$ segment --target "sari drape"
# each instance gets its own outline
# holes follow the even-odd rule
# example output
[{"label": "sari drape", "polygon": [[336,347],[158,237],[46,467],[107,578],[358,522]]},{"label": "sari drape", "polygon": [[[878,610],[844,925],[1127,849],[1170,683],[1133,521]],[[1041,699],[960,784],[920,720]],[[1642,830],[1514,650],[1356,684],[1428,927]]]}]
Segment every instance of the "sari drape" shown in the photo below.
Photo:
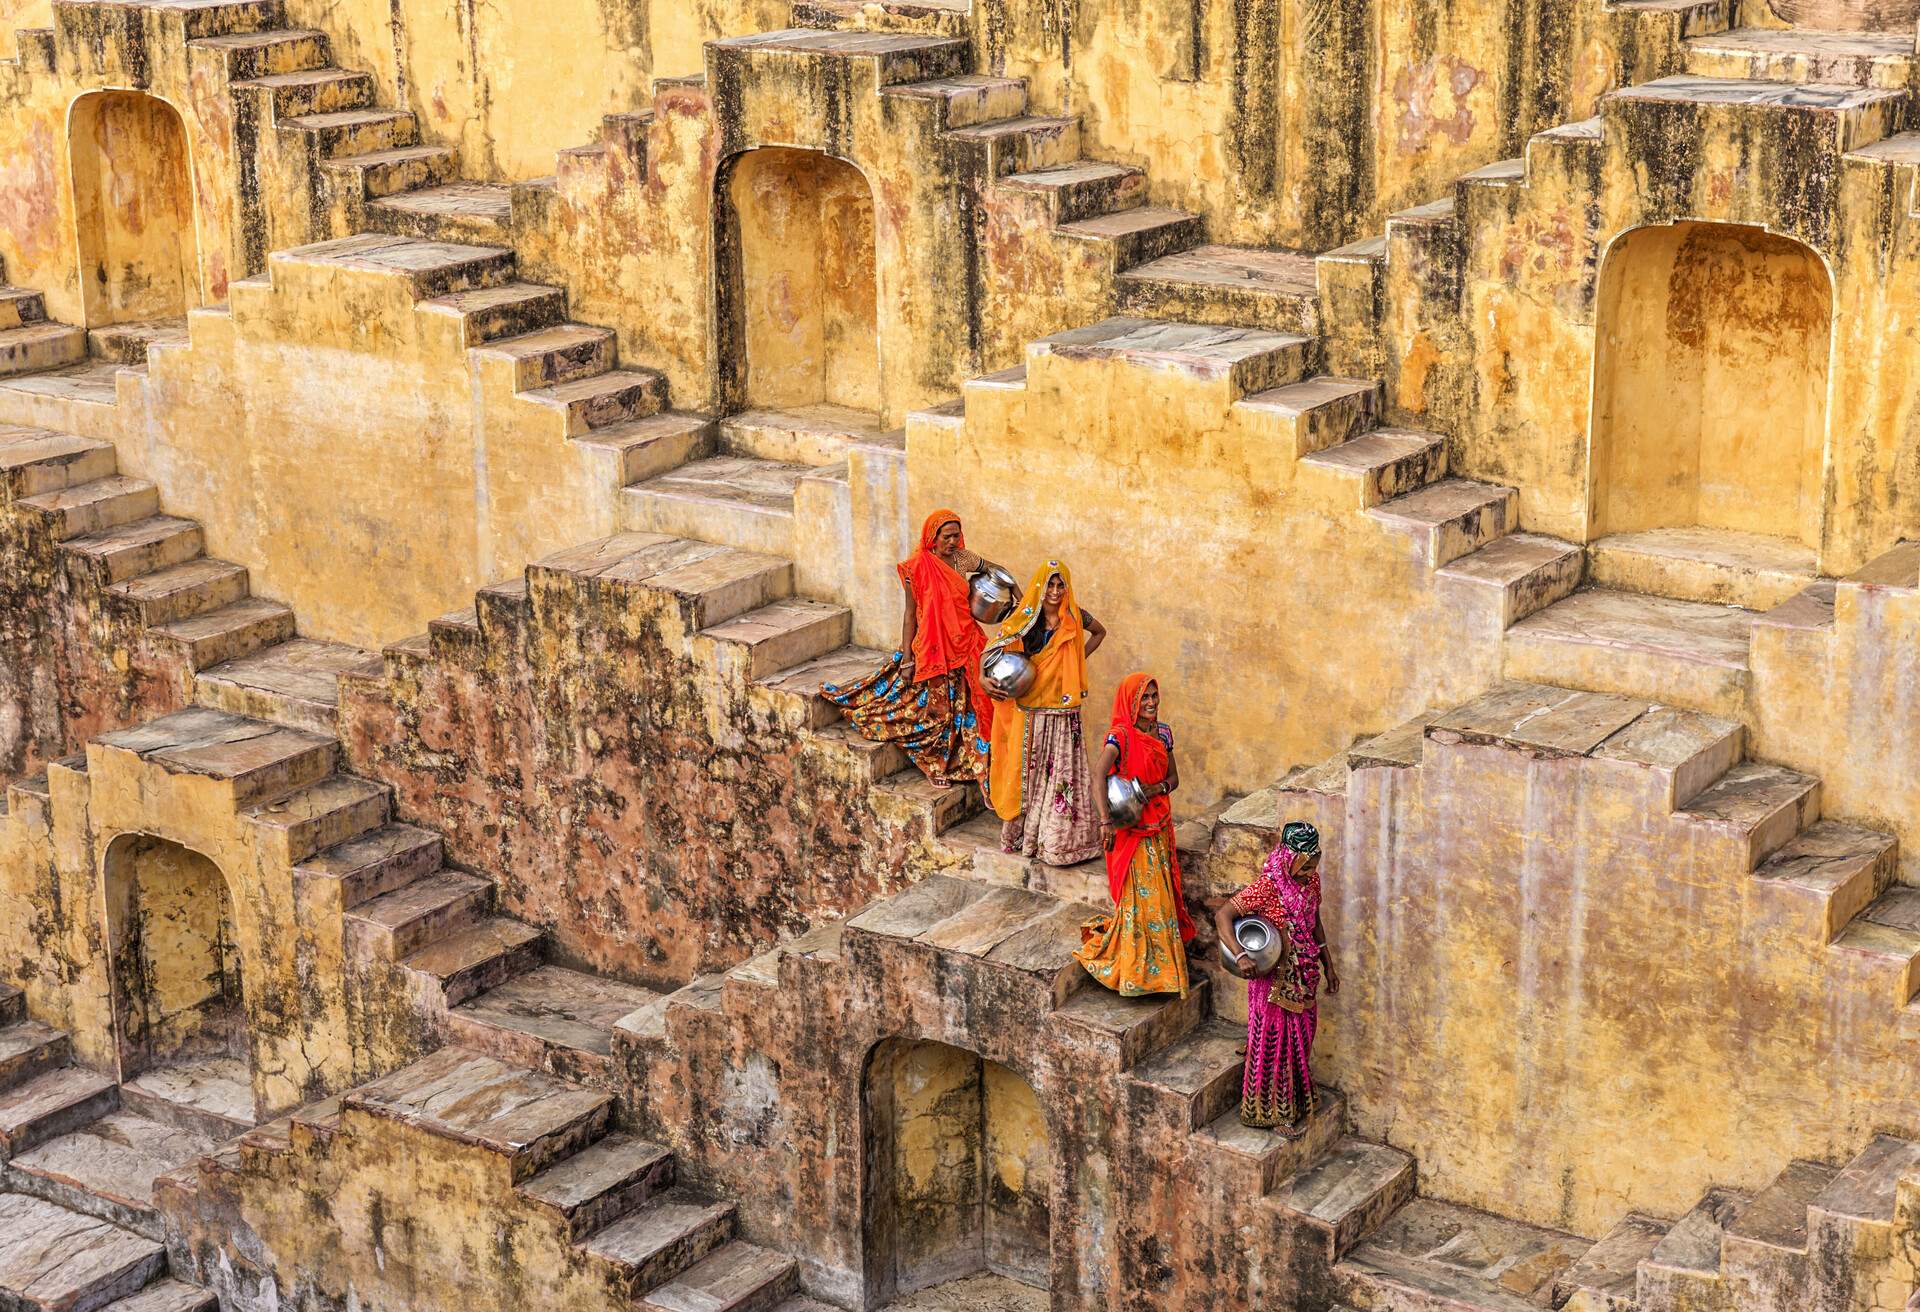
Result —
[{"label": "sari drape", "polygon": [[1058,561],[1050,561],[1035,572],[1022,600],[1000,630],[1000,641],[1016,642],[1043,619],[1045,589],[1050,578],[1058,573],[1065,587],[1058,623],[1043,649],[1029,657],[1036,670],[1036,682],[1020,700],[995,702],[991,737],[990,798],[996,813],[1004,822],[1017,818],[1025,807],[1024,782],[1029,712],[1071,710],[1080,707],[1086,698],[1085,630],[1074,597],[1070,571]]}]

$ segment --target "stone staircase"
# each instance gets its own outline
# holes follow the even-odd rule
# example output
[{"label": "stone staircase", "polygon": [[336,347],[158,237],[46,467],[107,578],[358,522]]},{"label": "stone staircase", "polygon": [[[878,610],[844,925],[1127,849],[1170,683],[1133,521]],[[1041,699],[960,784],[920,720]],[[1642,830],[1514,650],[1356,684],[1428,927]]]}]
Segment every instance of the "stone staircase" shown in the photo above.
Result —
[{"label": "stone staircase", "polygon": [[168,1275],[163,1230],[153,1199],[154,1180],[216,1146],[192,1118],[128,1097],[109,1078],[74,1066],[67,1034],[27,1018],[19,990],[0,984],[0,1306],[94,1312],[212,1312],[213,1294]]},{"label": "stone staircase", "polygon": [[[395,1182],[382,1168],[404,1157],[424,1180],[451,1169],[475,1192],[488,1235],[502,1222],[515,1228],[522,1252],[549,1244],[559,1255],[542,1259],[541,1270],[560,1269],[618,1305],[668,1312],[697,1308],[743,1312],[797,1312],[811,1305],[794,1297],[798,1269],[792,1259],[735,1238],[735,1207],[677,1184],[674,1158],[665,1148],[614,1125],[614,1095],[504,1061],[461,1046],[448,1046],[401,1070],[265,1126],[165,1183],[170,1213],[182,1220],[191,1252],[198,1209],[233,1206],[273,1244],[273,1209],[282,1186],[359,1198],[407,1206],[409,1182]],[[468,1217],[456,1206],[446,1212],[447,1261],[458,1262],[456,1230]],[[318,1284],[352,1277],[336,1271],[301,1273]],[[355,1213],[336,1211],[343,1231]],[[451,1280],[466,1274],[449,1267],[441,1275]]]},{"label": "stone staircase", "polygon": [[4,265],[0,265],[0,378],[55,369],[80,362],[86,355],[86,335],[82,330],[48,320],[43,294],[27,288],[5,284]]}]

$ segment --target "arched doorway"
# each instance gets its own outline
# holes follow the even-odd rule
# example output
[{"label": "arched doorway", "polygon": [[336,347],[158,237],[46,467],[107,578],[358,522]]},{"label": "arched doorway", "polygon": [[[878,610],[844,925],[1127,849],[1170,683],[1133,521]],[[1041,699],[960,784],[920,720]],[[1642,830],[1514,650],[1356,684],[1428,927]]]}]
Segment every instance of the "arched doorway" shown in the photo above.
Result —
[{"label": "arched doorway", "polygon": [[109,848],[105,868],[113,1010],[122,1084],[160,1100],[186,1103],[218,1120],[251,1125],[253,1106],[249,1040],[240,952],[228,882],[219,868],[205,856],[179,844],[149,835],[120,836]]},{"label": "arched doorway", "polygon": [[722,334],[733,348],[722,355],[732,403],[764,409],[789,410],[824,404],[873,414],[881,408],[877,321],[877,290],[873,194],[865,176],[850,163],[817,151],[766,146],[737,156],[720,175]]},{"label": "arched doorway", "polygon": [[1046,1288],[1050,1271],[1052,1155],[1044,1113],[1032,1088],[1016,1072],[965,1050],[931,1041],[897,1039],[881,1042],[870,1056],[864,1083],[866,1202],[863,1231],[869,1309],[924,1288],[989,1273],[1026,1286]]},{"label": "arched doorway", "polygon": [[1760,535],[1816,552],[1821,542],[1832,288],[1825,266],[1815,251],[1796,241],[1749,226],[1688,222],[1634,230],[1613,245],[1601,272],[1592,423],[1592,536],[1691,527]]},{"label": "arched doorway", "polygon": [[74,101],[69,118],[69,148],[83,295],[88,327],[176,318],[200,303],[191,173],[185,130],[180,114],[164,101],[144,93],[117,90],[87,94]]}]

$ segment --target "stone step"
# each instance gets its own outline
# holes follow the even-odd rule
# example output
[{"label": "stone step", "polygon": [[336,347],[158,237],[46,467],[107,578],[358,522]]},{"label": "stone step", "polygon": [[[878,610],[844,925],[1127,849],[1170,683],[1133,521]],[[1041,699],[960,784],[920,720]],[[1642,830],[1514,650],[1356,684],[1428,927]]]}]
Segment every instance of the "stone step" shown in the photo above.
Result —
[{"label": "stone step", "polygon": [[[1586,756],[1611,743],[1653,709],[1644,701],[1520,681],[1505,681],[1476,698],[1432,719],[1424,733],[1432,742],[1500,745],[1554,756]],[[1701,751],[1701,743],[1693,740],[1683,750],[1689,753]],[[1706,737],[1713,742],[1725,737],[1724,729]]]},{"label": "stone step", "polygon": [[208,52],[224,61],[228,83],[257,81],[275,75],[328,68],[331,63],[327,38],[319,31],[300,29],[276,29],[266,31],[235,33],[194,39],[188,43],[191,48]]},{"label": "stone step", "polygon": [[57,541],[105,531],[158,515],[160,504],[157,486],[145,480],[115,475],[21,499],[18,503],[44,517]]},{"label": "stone step", "polygon": [[1110,248],[1110,266],[1117,272],[1195,246],[1205,238],[1204,220],[1198,215],[1177,209],[1143,204],[1056,225],[1055,234],[1065,239],[1101,243]]},{"label": "stone step", "polygon": [[738,549],[791,558],[795,553],[794,526],[795,486],[811,472],[809,466],[723,455],[689,464],[622,490],[623,523],[631,529],[713,542]]},{"label": "stone step", "polygon": [[1314,256],[1272,249],[1209,244],[1167,255],[1125,270],[1117,280],[1118,307],[1127,314],[1186,322],[1224,324],[1312,336],[1319,333],[1319,305]]},{"label": "stone step", "polygon": [[582,1244],[588,1255],[622,1269],[627,1283],[634,1289],[649,1289],[661,1285],[688,1270],[733,1238],[735,1208],[731,1202],[713,1202],[685,1190],[673,1189],[648,1201],[644,1206],[590,1234]]},{"label": "stone step", "polygon": [[172,773],[194,773],[230,784],[235,805],[243,808],[293,791],[333,773],[338,757],[338,744],[334,738],[205,707],[194,707],[155,719],[135,728],[101,735],[93,741],[105,749],[132,752]]},{"label": "stone step", "polygon": [[1837,1177],[1840,1169],[1811,1161],[1791,1161],[1768,1187],[1756,1194],[1724,1228],[1721,1249],[1721,1271],[1724,1278],[1754,1281],[1759,1288],[1781,1288],[1783,1277],[1795,1289],[1805,1287],[1810,1205]]},{"label": "stone step", "polygon": [[259,838],[277,860],[289,866],[297,865],[325,850],[386,825],[392,793],[388,786],[349,774],[334,774],[246,813]]},{"label": "stone step", "polygon": [[533,570],[603,580],[622,587],[647,589],[673,599],[688,634],[703,629],[792,594],[792,564],[783,558],[739,551],[717,544],[651,532],[626,532],[556,553],[535,563]]},{"label": "stone step", "polygon": [[1515,490],[1460,478],[1447,478],[1365,510],[1367,515],[1410,539],[1421,561],[1436,569],[1481,548],[1512,530],[1518,507]]},{"label": "stone step", "polygon": [[22,1019],[0,1025],[0,1091],[12,1089],[49,1071],[69,1064],[71,1060],[71,1045],[67,1033],[35,1020]]},{"label": "stone step", "polygon": [[799,1269],[793,1257],[737,1240],[724,1244],[668,1282],[649,1292],[639,1305],[646,1312],[768,1312],[796,1290]]},{"label": "stone step", "polygon": [[1259,413],[1263,419],[1276,420],[1283,426],[1284,449],[1296,459],[1356,438],[1373,428],[1381,405],[1381,387],[1377,381],[1348,379],[1325,375],[1317,375],[1241,398],[1236,407]]},{"label": "stone step", "polygon": [[501,1157],[512,1183],[522,1184],[604,1136],[611,1110],[612,1096],[450,1045],[398,1071],[350,1091],[342,1099],[343,1121],[360,1114],[399,1122],[420,1133],[450,1140]]},{"label": "stone step", "polygon": [[464,344],[471,347],[503,338],[525,334],[560,322],[565,318],[566,294],[563,289],[549,285],[513,281],[466,289],[421,301],[416,309],[420,312],[454,317],[460,322]]},{"label": "stone step", "polygon": [[1053,1013],[1052,1023],[1092,1040],[1099,1049],[1110,1054],[1117,1069],[1132,1069],[1150,1055],[1179,1042],[1208,1020],[1210,988],[1204,978],[1196,978],[1186,997],[1170,994],[1126,998],[1106,988],[1088,988],[1076,993]]},{"label": "stone step", "polygon": [[279,120],[280,127],[299,131],[312,137],[316,154],[325,159],[347,156],[362,156],[416,145],[418,140],[417,121],[412,113],[379,108],[350,108],[295,116]]},{"label": "stone step", "polygon": [[1244,1027],[1216,1021],[1199,1028],[1141,1062],[1133,1071],[1132,1082],[1137,1096],[1157,1121],[1179,1135],[1193,1134],[1237,1105],[1242,1094]]},{"label": "stone step", "polygon": [[743,614],[701,632],[702,639],[736,648],[744,660],[735,666],[750,680],[760,680],[845,647],[851,636],[852,612],[844,607],[798,598],[786,598]]},{"label": "stone step", "polygon": [[245,566],[203,556],[110,585],[107,592],[137,607],[143,624],[158,627],[229,607],[249,597],[249,576]]},{"label": "stone step", "polygon": [[878,803],[889,804],[895,811],[920,817],[927,825],[927,837],[931,839],[978,813],[985,806],[979,787],[971,783],[962,783],[943,788],[936,785],[916,768],[908,766],[886,776],[871,787],[870,796]]},{"label": "stone step", "polygon": [[656,992],[605,977],[544,964],[479,995],[448,1013],[449,1035],[457,1042],[510,1063],[548,1071],[574,1079],[611,1077],[612,1032],[617,1021],[660,996]]},{"label": "stone step", "polygon": [[117,472],[117,452],[110,442],[28,426],[0,425],[0,488],[17,497],[29,497],[110,477]]},{"label": "stone step", "polygon": [[[340,270],[405,278],[416,300],[428,301],[475,289],[500,286],[510,282],[515,260],[510,249],[497,246],[435,241],[382,234],[363,234],[270,253],[267,260],[277,282],[283,272]],[[333,161],[328,168],[346,167],[347,161]]]},{"label": "stone step", "polygon": [[1410,1156],[1388,1146],[1345,1137],[1308,1168],[1282,1182],[1269,1201],[1281,1213],[1302,1223],[1319,1235],[1327,1261],[1337,1260],[1413,1199],[1416,1182],[1415,1162]]},{"label": "stone step", "polygon": [[445,935],[404,959],[403,966],[437,980],[447,1006],[451,1008],[538,965],[542,951],[542,931],[505,917],[492,917],[479,924]]},{"label": "stone step", "polygon": [[0,329],[0,378],[40,372],[78,363],[87,357],[86,335],[82,329],[54,322],[32,322],[15,327]]},{"label": "stone step", "polygon": [[32,1312],[95,1312],[139,1291],[165,1272],[167,1259],[163,1245],[93,1218],[25,1194],[0,1194],[0,1306]]},{"label": "stone step", "polygon": [[122,1105],[147,1118],[185,1129],[223,1143],[251,1130],[257,1124],[250,1069],[245,1059],[215,1055],[172,1062],[148,1069],[121,1086]]},{"label": "stone step", "polygon": [[345,915],[348,944],[367,954],[390,960],[406,959],[436,941],[484,921],[493,906],[494,887],[491,881],[444,867],[398,889],[360,903]]},{"label": "stone step", "polygon": [[841,406],[820,404],[785,410],[754,410],[735,415],[719,422],[719,448],[721,454],[777,463],[820,467],[846,459],[850,447],[883,443],[889,438],[874,414]]},{"label": "stone step", "polygon": [[1549,1301],[1554,1285],[1591,1245],[1577,1237],[1430,1199],[1415,1198],[1390,1217],[1377,1232],[1354,1247],[1336,1266],[1337,1288],[1360,1306],[1389,1307],[1426,1312],[1536,1312]]},{"label": "stone step", "polygon": [[1148,180],[1144,171],[1134,167],[1084,159],[1073,162],[1002,177],[999,186],[1039,202],[1053,226],[1141,206],[1146,200]]},{"label": "stone step", "polygon": [[1432,484],[1446,474],[1448,457],[1446,438],[1436,433],[1396,428],[1379,428],[1301,458],[1300,465],[1339,479],[1350,487],[1356,508],[1366,509]]},{"label": "stone step", "polygon": [[216,1296],[212,1291],[169,1277],[156,1280],[137,1292],[106,1306],[103,1312],[217,1312],[218,1305]]},{"label": "stone step", "polygon": [[1079,118],[1018,114],[951,130],[946,134],[947,140],[964,149],[977,152],[983,157],[978,176],[991,179],[1073,164],[1081,158],[1082,136]]},{"label": "stone step", "polygon": [[951,76],[886,87],[882,96],[931,101],[941,106],[942,123],[951,130],[1019,116],[1027,107],[1027,91],[1024,79],[971,74]]},{"label": "stone step", "polygon": [[1878,1133],[1864,1150],[1841,1169],[1811,1202],[1812,1218],[1824,1228],[1832,1222],[1866,1224],[1885,1228],[1895,1223],[1901,1183],[1920,1175],[1920,1142]]},{"label": "stone step", "polygon": [[1602,537],[1588,546],[1588,574],[1596,585],[1614,590],[1662,596],[1701,603],[1732,605],[1766,611],[1787,601],[1813,582],[1817,574],[1815,552],[1790,540],[1764,535],[1703,528],[1664,528]]},{"label": "stone step", "polygon": [[1769,857],[1820,817],[1821,793],[1819,779],[1773,764],[1744,760],[1677,809],[1676,814],[1714,828],[1746,851],[1749,870],[1755,870]]},{"label": "stone step", "polygon": [[[853,645],[849,645],[758,679],[759,691],[779,707],[784,721],[794,728],[823,728],[842,719],[840,710],[820,694],[823,688],[853,685],[887,663],[890,653]],[[880,776],[885,777],[904,765],[904,761]]]},{"label": "stone step", "polygon": [[322,168],[366,199],[377,199],[417,189],[447,185],[458,177],[458,155],[448,147],[424,144],[397,147],[349,155],[340,155],[323,161]]},{"label": "stone step", "polygon": [[1710,35],[1693,36],[1686,40],[1686,72],[1694,76],[1897,89],[1907,88],[1915,61],[1915,44],[1912,32],[1825,31],[1794,27],[1780,29],[1741,27]]},{"label": "stone step", "polygon": [[1751,1199],[1746,1193],[1717,1187],[1710,1190],[1655,1243],[1651,1255],[1640,1263],[1636,1290],[1640,1307],[1726,1306],[1721,1267],[1721,1256],[1725,1231]]},{"label": "stone step", "polygon": [[854,31],[813,31],[795,28],[716,40],[708,44],[710,73],[766,53],[787,63],[797,59],[823,62],[856,60],[873,65],[869,76],[881,87],[961,76],[968,71],[968,42],[954,38],[915,34]]},{"label": "stone step", "polygon": [[1578,1309],[1582,1312],[1637,1312],[1636,1293],[1638,1267],[1650,1257],[1672,1223],[1629,1212],[1554,1282],[1553,1305]]},{"label": "stone step", "polygon": [[1715,135],[1743,136],[1760,130],[1792,132],[1818,155],[1843,154],[1881,139],[1898,119],[1907,99],[1905,91],[1732,78],[1679,75],[1624,87],[1609,93],[1601,101],[1602,118],[1633,117],[1647,150],[1660,151],[1668,139],[1698,140]]},{"label": "stone step", "polygon": [[518,1194],[559,1214],[567,1223],[571,1237],[577,1241],[625,1216],[674,1186],[676,1163],[665,1147],[628,1134],[614,1131],[517,1186]]},{"label": "stone step", "polygon": [[298,866],[295,876],[306,879],[330,879],[339,881],[341,908],[350,909],[426,877],[441,867],[443,856],[442,840],[437,834],[405,824],[387,824],[329,847]]},{"label": "stone step", "polygon": [[[154,626],[154,634],[181,646],[190,668],[197,671],[242,658],[269,647],[289,641],[296,636],[296,621],[292,609],[280,603],[256,597],[245,597],[226,606]],[[243,571],[238,580],[243,587],[247,579]]]},{"label": "stone step", "polygon": [[612,369],[618,354],[615,335],[611,330],[578,323],[560,323],[515,336],[496,338],[473,350],[481,360],[495,360],[512,371],[513,389],[521,392],[603,375]]},{"label": "stone step", "polygon": [[656,371],[627,368],[523,392],[522,398],[560,413],[567,436],[576,437],[595,430],[658,414],[667,407],[668,391],[666,377]]},{"label": "stone step", "polygon": [[1599,691],[1646,697],[1675,705],[1738,717],[1744,711],[1752,612],[1735,608],[1584,586],[1560,601],[1517,622],[1507,632],[1503,665],[1509,678],[1544,679]]},{"label": "stone step", "polygon": [[1498,615],[1502,629],[1569,596],[1577,589],[1585,576],[1586,554],[1579,545],[1543,535],[1512,532],[1456,559],[1436,571],[1436,575],[1483,599]]},{"label": "stone step", "polygon": [[1311,358],[1312,339],[1297,335],[1227,327],[1116,317],[1089,326],[1047,336],[1029,344],[1026,350],[1028,373],[1048,367],[1049,360],[1113,360],[1161,373],[1175,373],[1195,381],[1225,383],[1231,400],[1273,389],[1304,377]]},{"label": "stone step", "polygon": [[33,323],[44,322],[46,318],[43,294],[36,290],[20,287],[0,286],[0,330],[14,328]]},{"label": "stone step", "polygon": [[214,1137],[124,1109],[111,1113],[16,1156],[7,1164],[4,1177],[6,1186],[156,1240],[163,1239],[163,1226],[154,1209],[154,1181],[187,1165],[219,1145]]},{"label": "stone step", "polygon": [[595,429],[572,439],[581,446],[605,451],[616,462],[615,483],[622,487],[656,477],[684,465],[713,456],[717,440],[716,425],[702,415],[672,411],[664,412]]},{"label": "stone step", "polygon": [[377,674],[383,669],[378,655],[344,644],[297,638],[203,670],[196,676],[195,693],[198,703],[326,735],[335,731],[339,695],[338,680],[342,674]]},{"label": "stone step", "polygon": [[1771,854],[1753,873],[1770,889],[1805,906],[1803,913],[1824,942],[1830,942],[1886,890],[1898,872],[1898,841],[1890,834],[1858,825],[1822,819],[1797,834]]},{"label": "stone step", "polygon": [[1912,1008],[1920,992],[1920,889],[1905,885],[1889,888],[1867,907],[1834,939],[1834,948],[1871,964],[1891,977],[1891,1001],[1895,1007]]},{"label": "stone step", "polygon": [[204,553],[204,535],[199,523],[164,515],[155,515],[65,540],[61,548],[70,560],[77,562],[102,585],[116,583],[194,559]]},{"label": "stone step", "polygon": [[132,367],[143,368],[149,363],[149,350],[156,346],[185,346],[189,341],[187,321],[183,315],[155,320],[115,323],[88,331],[88,351],[91,358]]},{"label": "stone step", "polygon": [[1290,1139],[1274,1131],[1246,1126],[1241,1120],[1238,1095],[1233,1106],[1193,1133],[1193,1149],[1207,1156],[1207,1168],[1229,1196],[1247,1199],[1260,1198],[1325,1158],[1344,1138],[1345,1101],[1336,1091],[1319,1089],[1320,1104],[1307,1120],[1300,1138]]},{"label": "stone step", "polygon": [[0,1093],[0,1160],[6,1160],[72,1131],[119,1107],[120,1090],[112,1079],[79,1067],[67,1066],[42,1073]]},{"label": "stone step", "polygon": [[362,108],[373,103],[375,92],[373,77],[365,72],[327,66],[230,82],[230,89],[258,89],[270,97],[276,119]]},{"label": "stone step", "polygon": [[1093,858],[1073,865],[1056,866],[1003,850],[1001,842],[1002,821],[989,810],[941,835],[940,843],[959,857],[972,876],[985,882],[1024,888],[1064,899],[1099,904],[1111,900],[1104,862]]},{"label": "stone step", "polygon": [[381,196],[366,203],[368,226],[380,231],[442,241],[511,244],[511,185],[460,180]]}]

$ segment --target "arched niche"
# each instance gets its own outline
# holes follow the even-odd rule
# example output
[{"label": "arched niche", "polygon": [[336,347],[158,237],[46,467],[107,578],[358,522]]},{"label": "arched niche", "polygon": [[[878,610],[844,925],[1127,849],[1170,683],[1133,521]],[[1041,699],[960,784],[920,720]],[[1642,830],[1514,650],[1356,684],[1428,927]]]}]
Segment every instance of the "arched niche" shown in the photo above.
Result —
[{"label": "arched niche", "polygon": [[68,141],[82,288],[87,327],[179,317],[200,303],[197,246],[194,227],[193,183],[182,116],[164,100],[141,92],[114,90],[87,94],[74,101],[68,119]]},{"label": "arched niche", "polygon": [[819,151],[765,146],[734,157],[718,174],[716,211],[722,228],[719,264],[722,386],[734,406],[789,410],[825,404],[876,414],[881,408],[874,203],[872,189],[864,175],[850,163]]},{"label": "arched niche", "polygon": [[1592,424],[1593,536],[1682,527],[1762,535],[1817,552],[1823,526],[1823,488],[1833,290],[1824,262],[1802,243],[1751,226],[1687,222],[1632,230],[1611,247],[1600,274]]},{"label": "arched niche", "polygon": [[888,1039],[870,1053],[863,1088],[865,1120],[863,1236],[868,1307],[944,1282],[989,1272],[1041,1289],[1049,1282],[1053,1175],[1052,1150],[1044,1111],[1034,1090],[1017,1072],[967,1050],[928,1040]]}]

